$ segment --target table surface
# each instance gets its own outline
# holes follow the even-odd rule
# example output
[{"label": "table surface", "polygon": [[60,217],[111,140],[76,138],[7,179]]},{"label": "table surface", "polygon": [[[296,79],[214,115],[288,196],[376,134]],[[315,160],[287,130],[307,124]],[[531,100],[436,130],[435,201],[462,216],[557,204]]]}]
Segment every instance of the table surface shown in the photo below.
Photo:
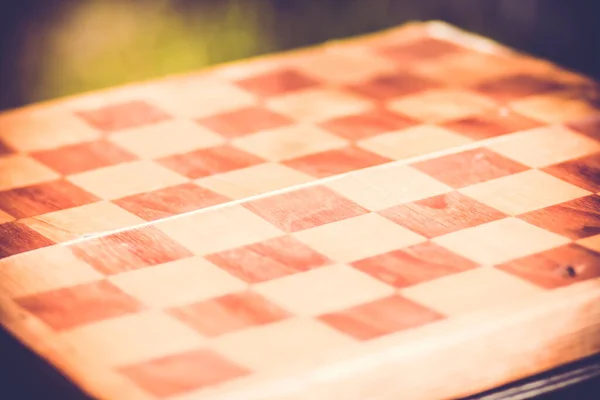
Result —
[{"label": "table surface", "polygon": [[437,399],[469,395],[600,352],[600,110],[596,84],[584,77],[437,22],[411,24],[377,34],[213,68],[204,71],[36,105],[0,114],[0,323],[97,399],[341,399]]}]

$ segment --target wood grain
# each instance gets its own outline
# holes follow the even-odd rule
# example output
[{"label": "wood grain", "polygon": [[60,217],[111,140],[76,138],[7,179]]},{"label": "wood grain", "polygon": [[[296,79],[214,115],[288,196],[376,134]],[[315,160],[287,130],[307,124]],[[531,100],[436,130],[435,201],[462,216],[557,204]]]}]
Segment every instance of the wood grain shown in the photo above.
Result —
[{"label": "wood grain", "polygon": [[96,399],[166,400],[435,399],[466,396],[600,352],[600,237],[595,176],[600,145],[597,120],[600,107],[581,94],[589,79],[436,22],[414,24],[370,36],[218,67],[203,72],[89,94],[0,114],[0,227],[0,321],[22,341],[57,367]]}]

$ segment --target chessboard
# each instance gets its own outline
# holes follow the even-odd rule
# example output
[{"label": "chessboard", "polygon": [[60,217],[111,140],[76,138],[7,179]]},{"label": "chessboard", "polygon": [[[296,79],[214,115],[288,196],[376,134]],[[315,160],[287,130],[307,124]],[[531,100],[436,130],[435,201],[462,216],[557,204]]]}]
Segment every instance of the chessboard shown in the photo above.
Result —
[{"label": "chessboard", "polygon": [[600,352],[600,103],[595,82],[583,76],[439,22],[410,24],[375,34],[219,66],[200,71],[29,106],[0,114],[0,324],[92,396],[101,399],[378,400],[455,398],[483,391]]}]

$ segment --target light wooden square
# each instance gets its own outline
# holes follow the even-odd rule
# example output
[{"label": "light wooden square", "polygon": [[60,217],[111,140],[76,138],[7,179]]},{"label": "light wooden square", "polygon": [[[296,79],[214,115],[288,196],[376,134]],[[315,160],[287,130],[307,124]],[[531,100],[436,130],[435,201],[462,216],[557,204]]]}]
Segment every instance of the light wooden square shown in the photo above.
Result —
[{"label": "light wooden square", "polygon": [[318,122],[353,114],[358,114],[367,110],[372,106],[371,102],[354,95],[337,90],[331,89],[311,89],[278,97],[268,101],[267,106],[274,111],[290,117],[302,122]]},{"label": "light wooden square", "polygon": [[1,210],[0,211],[0,224],[3,223],[9,222],[15,220],[15,218],[9,214]]},{"label": "light wooden square", "polygon": [[201,186],[226,196],[232,199],[240,199],[298,185],[312,181],[315,178],[280,164],[272,163],[267,163],[206,178],[197,179],[196,183]]},{"label": "light wooden square", "polygon": [[448,316],[455,316],[481,310],[486,310],[507,305],[512,302],[516,302],[541,293],[542,289],[526,281],[490,267],[479,268],[440,278],[401,290],[401,294],[408,298]]},{"label": "light wooden square", "polygon": [[345,84],[365,81],[378,75],[394,72],[398,68],[395,64],[385,59],[378,57],[373,54],[366,55],[366,54],[361,55],[356,52],[351,53],[347,51],[345,52],[329,49],[329,51],[306,55],[295,63],[301,70],[309,76],[315,77],[319,80],[332,83]]},{"label": "light wooden square", "polygon": [[387,165],[383,167],[354,172],[350,175],[342,177],[326,183],[325,185],[358,204],[370,210],[376,211],[402,204],[438,195],[451,191],[451,187],[411,167],[402,165]]},{"label": "light wooden square", "polygon": [[153,84],[146,82],[145,84],[131,85],[126,85],[118,87],[114,87],[109,89],[94,93],[90,92],[66,99],[58,104],[57,108],[68,110],[74,113],[82,111],[91,111],[100,109],[106,107],[110,107],[119,104],[123,104],[147,99],[148,89]]},{"label": "light wooden square", "polygon": [[581,93],[560,92],[535,96],[531,96],[511,103],[511,108],[523,115],[541,121],[548,123],[561,123],[584,118],[598,113],[597,109],[593,107],[586,101],[582,98]]},{"label": "light wooden square", "polygon": [[299,318],[294,318],[275,323],[222,336],[211,343],[214,348],[229,359],[256,371],[278,369],[291,363],[304,362],[313,358],[321,357],[325,353],[336,351],[355,344],[355,340],[315,320]]},{"label": "light wooden square", "polygon": [[317,315],[340,310],[387,296],[394,292],[393,288],[357,270],[345,265],[332,265],[276,279],[255,285],[254,290],[270,300],[297,315]]},{"label": "light wooden square", "polygon": [[441,79],[446,83],[455,87],[461,86],[465,87],[470,86],[474,86],[480,83],[491,79],[509,75],[515,71],[515,65],[521,65],[517,63],[507,63],[506,59],[494,57],[484,53],[460,53],[456,54],[452,54],[436,59],[419,63],[418,73],[438,80]]},{"label": "light wooden square", "polygon": [[188,179],[174,172],[151,161],[134,161],[136,162],[125,163],[69,176],[68,180],[79,186],[85,190],[98,196],[105,199],[114,199],[151,191],[188,182]]},{"label": "light wooden square", "polygon": [[377,214],[365,214],[360,216],[331,223],[296,233],[295,237],[319,252],[338,262],[348,263],[388,252],[416,244],[425,241],[425,238],[407,229],[396,224]]},{"label": "light wooden square", "polygon": [[320,152],[344,147],[348,145],[348,141],[327,132],[317,127],[309,125],[294,125],[288,127],[280,128],[257,133],[236,139],[231,143],[236,147],[259,156],[270,161],[277,161],[289,159]]},{"label": "light wooden square", "polygon": [[451,251],[468,258],[482,265],[495,265],[543,251],[569,243],[569,239],[529,224],[521,220],[510,217],[504,219],[473,227],[435,238],[434,242],[445,247]]},{"label": "light wooden square", "polygon": [[[266,58],[260,57],[251,59],[247,59],[240,63],[235,63],[223,64],[212,72],[215,76],[228,81],[234,81],[243,80],[256,77],[262,75],[267,75],[270,73],[276,73],[281,70],[289,68],[292,62],[297,59],[299,53],[289,54],[282,53],[273,58]],[[305,51],[314,52],[310,49],[305,49]]]},{"label": "light wooden square", "polygon": [[46,291],[64,288],[80,284],[88,283],[102,279],[103,275],[84,262],[77,259],[67,247],[53,246],[32,251],[0,260],[0,291],[3,295],[13,297],[27,296]]},{"label": "light wooden square", "polygon": [[141,224],[146,221],[109,202],[97,202],[90,204],[50,213],[23,220],[29,227],[33,229],[56,242],[60,242],[91,234],[129,227]]},{"label": "light wooden square", "polygon": [[443,128],[429,125],[421,125],[398,131],[392,132],[375,136],[358,142],[359,146],[382,156],[397,160],[401,160],[451,148],[472,142],[472,139],[460,135]]},{"label": "light wooden square", "polygon": [[205,255],[243,246],[283,235],[283,232],[255,214],[240,205],[236,205],[223,208],[158,222],[155,226],[164,232],[184,246],[199,255]]},{"label": "light wooden square", "polygon": [[511,215],[518,215],[585,196],[592,193],[538,170],[529,170],[524,172],[511,175],[473,185],[459,190],[464,194],[505,213]]},{"label": "light wooden square", "polygon": [[204,128],[190,120],[182,120],[176,119],[128,130],[110,136],[110,140],[140,157],[148,159],[158,158],[180,153],[185,153],[193,151],[197,149],[216,146],[225,142],[225,139],[208,129]]},{"label": "light wooden square", "polygon": [[600,143],[566,128],[558,126],[547,126],[508,135],[488,147],[494,151],[528,166],[536,168],[539,168],[592,154],[600,151]]},{"label": "light wooden square", "polygon": [[109,280],[128,294],[138,299],[144,304],[154,307],[170,307],[182,305],[204,300],[238,291],[244,290],[247,285],[218,267],[210,263],[201,257],[197,256],[163,264],[140,269],[111,276]]},{"label": "light wooden square", "polygon": [[253,105],[256,103],[254,96],[231,83],[210,77],[205,79],[195,76],[167,80],[153,87],[148,97],[157,106],[172,116],[186,118],[200,118]]},{"label": "light wooden square", "polygon": [[63,109],[45,107],[37,110],[27,109],[11,111],[0,116],[0,140],[15,149],[24,152],[44,150],[60,147],[93,140],[99,137],[100,133],[71,112]]},{"label": "light wooden square", "polygon": [[480,113],[485,110],[495,106],[494,102],[487,98],[467,91],[443,89],[439,90],[430,90],[423,93],[390,101],[387,106],[393,111],[396,111],[428,123],[437,123],[453,119],[461,118]]},{"label": "light wooden square", "polygon": [[600,253],[600,234],[588,237],[576,241],[576,243],[591,250],[595,251],[599,253]]},{"label": "light wooden square", "polygon": [[32,185],[56,179],[60,177],[58,173],[29,157],[18,155],[8,155],[0,158],[0,190],[12,189],[18,187]]},{"label": "light wooden square", "polygon": [[61,333],[59,337],[71,346],[79,354],[91,360],[109,366],[118,366],[132,364],[200,347],[205,342],[204,338],[192,329],[175,319],[163,313],[156,311],[149,311],[110,319],[77,328]]}]

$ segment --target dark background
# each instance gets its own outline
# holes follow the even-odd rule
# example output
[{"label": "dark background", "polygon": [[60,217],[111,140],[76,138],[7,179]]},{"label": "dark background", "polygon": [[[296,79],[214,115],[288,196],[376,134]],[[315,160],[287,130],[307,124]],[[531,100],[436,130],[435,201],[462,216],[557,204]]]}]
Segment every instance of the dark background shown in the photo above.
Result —
[{"label": "dark background", "polygon": [[[130,82],[198,69],[213,64],[318,43],[326,40],[373,32],[415,20],[442,20],[489,37],[505,44],[596,78],[600,78],[600,7],[597,0],[83,0],[0,0],[0,110]],[[83,398],[81,394],[55,371],[16,342],[5,331],[0,331],[0,392],[8,400],[67,399]],[[543,399],[599,399],[600,384],[596,380]]]}]

